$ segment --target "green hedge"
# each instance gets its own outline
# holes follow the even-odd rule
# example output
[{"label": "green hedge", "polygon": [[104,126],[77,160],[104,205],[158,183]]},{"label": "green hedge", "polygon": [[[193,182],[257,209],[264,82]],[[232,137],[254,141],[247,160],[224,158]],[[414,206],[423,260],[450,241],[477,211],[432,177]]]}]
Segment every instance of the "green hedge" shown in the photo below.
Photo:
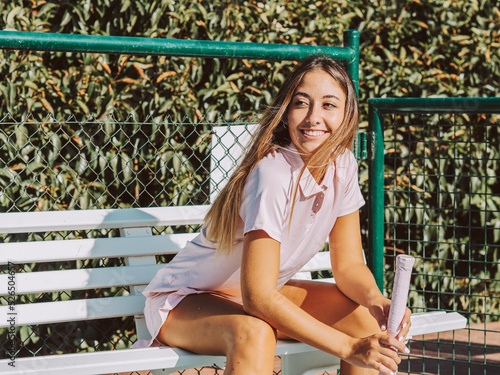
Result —
[{"label": "green hedge", "polygon": [[[500,91],[500,11],[497,2],[486,0],[377,1],[357,0],[263,2],[247,1],[235,5],[232,1],[144,1],[77,0],[68,2],[17,1],[2,4],[0,25],[2,29],[50,32],[240,41],[274,43],[296,43],[340,46],[343,31],[351,27],[361,31],[361,71],[360,98],[364,109],[368,97],[399,96],[498,96]],[[167,114],[178,121],[186,116],[192,119],[224,117],[227,121],[237,115],[250,116],[267,104],[279,85],[290,64],[260,61],[229,61],[150,57],[57,53],[3,52],[0,67],[1,114],[9,112],[16,116],[30,111],[43,118],[47,112],[53,112],[57,118],[71,114],[82,116],[94,114],[99,118],[112,111],[123,116],[132,112],[139,119]]]}]

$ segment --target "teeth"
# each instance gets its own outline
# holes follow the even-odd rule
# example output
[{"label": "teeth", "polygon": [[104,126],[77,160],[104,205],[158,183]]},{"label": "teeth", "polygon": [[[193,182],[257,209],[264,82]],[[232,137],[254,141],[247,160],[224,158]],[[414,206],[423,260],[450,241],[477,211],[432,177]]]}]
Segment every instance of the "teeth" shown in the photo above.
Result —
[{"label": "teeth", "polygon": [[324,134],[324,132],[322,131],[303,130],[303,132],[305,135],[312,136],[320,136]]}]

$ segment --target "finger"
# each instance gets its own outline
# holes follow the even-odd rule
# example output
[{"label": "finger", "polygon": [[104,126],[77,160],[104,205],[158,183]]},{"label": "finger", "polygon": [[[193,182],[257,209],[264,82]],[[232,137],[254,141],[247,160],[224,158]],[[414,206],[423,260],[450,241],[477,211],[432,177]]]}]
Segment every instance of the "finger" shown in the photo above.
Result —
[{"label": "finger", "polygon": [[407,324],[411,323],[411,315],[412,313],[410,309],[408,308],[406,308],[405,311],[405,313],[402,320],[402,324],[401,324],[403,327],[403,324]]},{"label": "finger", "polygon": [[401,362],[401,360],[397,353],[393,350],[388,348],[385,348],[380,351],[381,356],[379,360],[379,362],[383,367],[389,371],[389,374],[393,373],[397,373],[398,369],[398,366]]},{"label": "finger", "polygon": [[408,354],[411,352],[409,350],[403,342],[397,339],[392,337],[386,336],[384,340],[380,342],[385,346],[391,348],[394,353],[394,349],[398,352]]},{"label": "finger", "polygon": [[401,323],[401,327],[400,331],[396,337],[396,338],[400,340],[400,341],[405,339],[408,334],[409,330],[411,326],[411,310],[407,308],[406,308],[404,317],[403,318]]},{"label": "finger", "polygon": [[381,308],[377,308],[372,311],[372,314],[376,320],[379,326],[382,331],[386,331],[387,329],[387,320],[383,310]]},{"label": "finger", "polygon": [[369,366],[376,370],[381,374],[391,375],[397,372],[398,366],[394,358],[390,356],[396,353],[389,349],[384,349],[385,351],[380,350],[378,354],[373,357],[373,361]]},{"label": "finger", "polygon": [[402,322],[402,324],[400,330],[397,335],[396,338],[401,341],[403,339],[405,339],[409,332],[409,330],[411,326],[411,322]]},{"label": "finger", "polygon": [[[375,368],[379,373],[380,374],[389,375],[393,375],[395,372],[391,369],[387,367],[381,363],[378,363],[376,367]],[[397,372],[397,367],[396,370]]]}]

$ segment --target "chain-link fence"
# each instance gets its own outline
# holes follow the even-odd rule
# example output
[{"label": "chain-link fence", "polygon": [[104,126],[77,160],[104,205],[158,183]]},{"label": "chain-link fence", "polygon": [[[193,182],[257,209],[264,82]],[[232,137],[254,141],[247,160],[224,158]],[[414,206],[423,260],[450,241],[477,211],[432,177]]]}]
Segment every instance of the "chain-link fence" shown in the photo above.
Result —
[{"label": "chain-link fence", "polygon": [[[209,203],[210,153],[213,127],[221,124],[207,123],[172,123],[167,118],[160,122],[151,119],[140,123],[131,118],[120,121],[110,117],[103,121],[88,118],[80,122],[74,118],[56,120],[49,116],[42,122],[34,121],[30,116],[19,122],[7,116],[1,120],[0,138],[2,142],[0,149],[0,212],[7,212],[143,207],[152,207]],[[134,317],[98,320],[90,324],[79,322],[18,327],[15,340],[18,345],[16,357],[109,350],[129,347],[136,339]],[[120,295],[127,291],[123,287],[95,290],[73,291],[71,297],[65,293],[41,293],[37,295],[20,295],[18,303],[32,303],[63,300],[70,298],[105,297]],[[72,268],[77,269],[122,266],[124,259],[96,259],[70,265],[60,262],[16,265],[16,273]],[[71,238],[98,238],[119,235],[110,231],[78,231],[80,232],[30,233],[5,236],[2,241],[11,242],[31,237],[39,240]],[[0,333],[1,357],[10,350],[7,329]],[[187,232],[198,228],[155,228],[157,232]],[[221,371],[213,368],[212,373]]]},{"label": "chain-link fence", "polygon": [[[210,203],[210,194],[219,187],[211,185],[210,176],[215,166],[224,174],[228,166],[211,165],[211,153],[218,140],[227,137],[234,139],[234,144],[225,144],[223,152],[236,158],[242,143],[248,142],[250,123],[194,123],[190,122],[172,123],[168,119],[137,122],[131,117],[121,121],[111,117],[104,120],[86,119],[79,121],[74,118],[56,120],[50,116],[40,123],[28,117],[19,122],[7,115],[0,122],[0,195],[0,212],[11,212],[169,206],[174,205],[197,205]],[[122,349],[130,347],[137,338],[133,316],[95,321],[91,323],[76,322],[17,327],[15,337],[9,336],[7,330],[0,331],[0,355],[2,359],[11,349],[11,344],[14,340],[17,346],[16,357]],[[106,289],[43,293],[17,296],[19,304],[115,296],[129,293],[126,287]],[[36,264],[16,264],[16,274],[27,272],[124,266],[124,258],[79,260],[70,265],[65,262],[52,262]],[[33,240],[55,240],[69,238],[98,238],[119,236],[116,230],[102,231],[86,231],[12,234],[3,236],[0,241],[7,242],[23,241],[29,238]],[[199,227],[161,227],[155,229],[156,234],[191,232]],[[219,374],[222,370],[215,368],[205,368],[181,372],[181,374]],[[280,361],[277,357],[275,374],[280,372]],[[158,262],[168,262],[167,256],[158,257]],[[0,297],[1,304],[9,304],[5,298]],[[7,267],[2,267],[2,273],[8,272]],[[214,131],[219,126],[223,131]]]},{"label": "chain-link fence", "polygon": [[197,204],[209,203],[208,177],[210,166],[209,152],[212,124],[170,123],[168,119],[160,123],[147,120],[139,123],[130,118],[120,122],[111,117],[104,121],[89,119],[78,121],[73,118],[57,121],[50,117],[40,123],[29,118],[18,122],[7,116],[2,120],[0,174],[2,189],[0,197],[0,211],[5,212],[43,210],[89,209]]},{"label": "chain-link fence", "polygon": [[416,259],[409,300],[409,304],[413,311],[446,310],[459,312],[468,318],[469,324],[465,330],[415,338],[410,344],[411,354],[404,363],[409,373],[490,375],[500,373],[500,145],[499,137],[500,117],[499,103],[483,106],[476,100],[450,102],[448,107],[431,109],[433,100],[422,101],[418,106],[410,101],[391,102],[377,99],[375,107],[380,106],[384,125],[385,160],[384,179],[385,203],[384,217],[385,225],[385,286],[391,288],[395,259],[399,252],[414,255]]},{"label": "chain-link fence", "polygon": [[[483,113],[398,113],[385,116],[385,285],[391,285],[394,259],[399,252],[409,253],[418,257],[409,301],[414,311],[439,309],[458,311],[467,316],[470,323],[467,330],[418,338],[411,342],[412,354],[406,361],[409,373],[489,374],[500,369],[499,346],[500,265],[498,259],[500,238],[499,201],[500,150],[498,138],[499,115]],[[210,200],[210,155],[215,126],[228,125],[223,123],[172,123],[167,119],[138,122],[131,118],[120,121],[111,117],[105,120],[87,119],[80,121],[74,118],[59,121],[50,117],[38,123],[28,117],[19,122],[7,116],[1,122],[0,171],[0,208],[2,212],[133,207],[148,207],[189,204],[208,204]],[[19,346],[17,356],[24,356],[127,348],[136,340],[133,318],[103,320],[92,325],[81,323],[56,324],[17,328],[16,337]],[[13,241],[30,236],[39,239],[106,237],[113,233],[91,232],[13,235],[1,241]],[[68,299],[64,293],[44,293],[21,297],[25,303]],[[98,259],[70,266],[76,268],[120,266],[123,259]],[[68,268],[66,263],[20,265],[16,272],[25,272]],[[82,299],[91,293],[96,296],[120,295],[125,290],[112,288],[108,290],[82,291]],[[156,228],[157,232],[184,232],[198,228]],[[366,166],[362,162],[360,172],[361,180],[366,181]],[[1,332],[0,342],[7,345],[6,332]],[[236,121],[226,128],[229,133],[232,126],[242,124]]]}]

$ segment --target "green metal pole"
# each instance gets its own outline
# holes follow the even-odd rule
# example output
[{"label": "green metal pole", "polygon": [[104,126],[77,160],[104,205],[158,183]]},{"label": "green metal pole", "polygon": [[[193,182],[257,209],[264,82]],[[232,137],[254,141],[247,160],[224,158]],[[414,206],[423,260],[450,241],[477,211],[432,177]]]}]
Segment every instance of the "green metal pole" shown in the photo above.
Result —
[{"label": "green metal pole", "polygon": [[276,44],[218,41],[184,40],[153,38],[68,34],[7,31],[0,31],[0,49],[32,50],[101,53],[141,54],[175,56],[198,57],[227,58],[268,59],[298,60],[314,54],[323,54],[334,57],[339,60],[348,62],[355,59],[355,48],[317,46],[290,44]]},{"label": "green metal pole", "polygon": [[448,97],[446,98],[384,98],[370,99],[371,105],[375,108],[378,113],[469,113],[497,113],[500,106],[500,98],[496,97]]},{"label": "green metal pole", "polygon": [[355,30],[346,30],[344,33],[344,47],[349,48],[352,52],[353,58],[348,62],[347,66],[349,74],[356,88],[357,95],[359,92],[359,43],[360,35],[359,31]]},{"label": "green metal pole", "polygon": [[379,288],[383,291],[384,257],[384,150],[383,127],[383,114],[390,113],[497,113],[500,106],[500,97],[470,97],[468,98],[385,98],[369,99],[369,130],[373,137],[374,147],[373,158],[370,162],[369,171],[369,199],[368,203],[369,215],[369,236],[368,241],[369,249],[368,264],[374,275]]},{"label": "green metal pole", "polygon": [[369,252],[368,263],[370,268],[374,275],[378,287],[383,293],[384,283],[384,151],[383,128],[383,121],[382,116],[372,104],[369,100],[369,122],[374,144],[373,157],[370,163],[369,170],[369,198],[368,202],[369,216]]}]

